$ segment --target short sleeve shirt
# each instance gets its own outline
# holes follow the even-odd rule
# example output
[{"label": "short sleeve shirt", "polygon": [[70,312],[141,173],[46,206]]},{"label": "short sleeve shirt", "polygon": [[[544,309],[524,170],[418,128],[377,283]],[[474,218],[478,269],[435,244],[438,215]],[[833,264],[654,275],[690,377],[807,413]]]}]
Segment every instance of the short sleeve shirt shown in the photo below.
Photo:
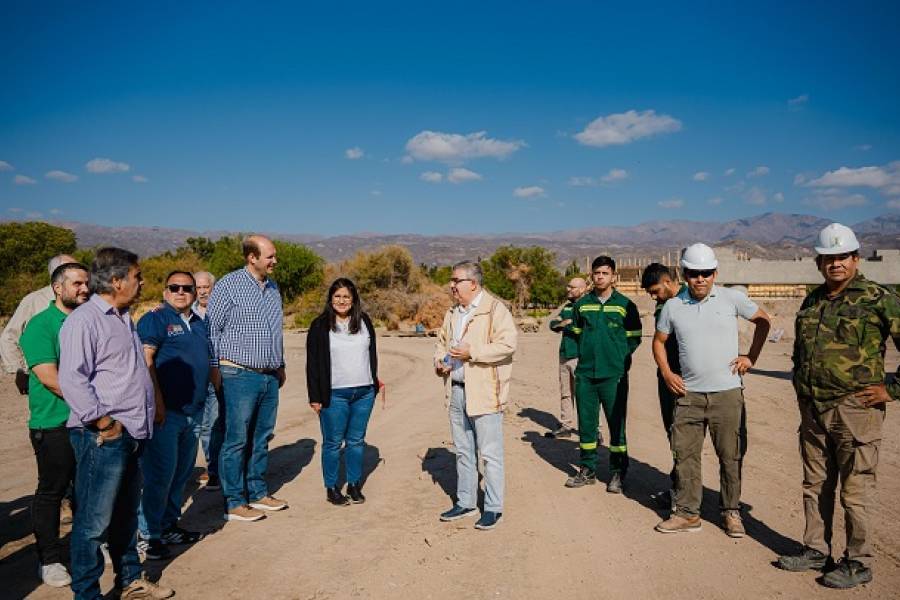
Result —
[{"label": "short sleeve shirt", "polygon": [[[19,341],[29,369],[42,364],[58,365],[60,353],[59,332],[67,315],[61,311],[53,302],[48,307],[30,319]],[[29,376],[29,405],[30,415],[28,426],[33,429],[48,429],[65,425],[71,411],[63,399],[52,392],[41,382],[32,370]]]},{"label": "short sleeve shirt", "polygon": [[713,285],[708,296],[701,301],[694,299],[687,288],[665,303],[659,317],[656,327],[658,331],[668,335],[675,334],[677,338],[681,370],[686,389],[692,392],[716,392],[742,387],[741,376],[732,372],[730,363],[739,355],[737,317],[749,319],[757,312],[758,306],[741,292]]},{"label": "short sleeve shirt", "polygon": [[207,395],[209,371],[209,351],[206,321],[192,311],[187,321],[171,306],[165,303],[159,309],[146,313],[138,322],[137,331],[143,345],[157,347],[154,364],[166,408],[191,415],[201,411]]}]

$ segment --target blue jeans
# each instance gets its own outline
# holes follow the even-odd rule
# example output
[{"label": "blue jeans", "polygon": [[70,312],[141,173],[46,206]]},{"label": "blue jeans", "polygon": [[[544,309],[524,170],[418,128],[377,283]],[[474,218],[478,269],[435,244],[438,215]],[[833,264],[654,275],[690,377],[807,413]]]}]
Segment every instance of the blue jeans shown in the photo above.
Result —
[{"label": "blue jeans", "polygon": [[143,442],[132,438],[126,431],[117,439],[97,445],[98,434],[87,429],[73,428],[69,433],[76,461],[75,494],[77,501],[70,541],[72,588],[75,600],[96,600],[101,598],[99,580],[104,570],[104,560],[99,547],[104,541],[108,543],[115,573],[115,586],[123,588],[142,576],[142,568],[136,547],[137,517],[141,494],[141,474],[139,460]]},{"label": "blue jeans", "polygon": [[259,373],[246,369],[222,365],[220,369],[225,410],[225,436],[221,451],[219,470],[227,511],[253,502],[269,495],[265,478],[268,460],[268,443],[273,436],[276,421],[279,395],[278,379],[275,375]]},{"label": "blue jeans", "polygon": [[200,440],[207,466],[207,472],[211,475],[218,475],[219,460],[224,436],[225,423],[224,408],[215,391],[213,385],[209,384],[203,412],[203,418],[200,430]]},{"label": "blue jeans", "polygon": [[475,508],[477,504],[478,478],[478,451],[484,463],[485,496],[484,511],[495,512],[503,512],[504,480],[503,421],[501,412],[470,417],[466,413],[465,387],[453,385],[451,392],[451,400],[449,410],[452,437],[456,452],[457,480],[457,505],[466,508]]},{"label": "blue jeans", "polygon": [[352,484],[358,484],[362,477],[362,468],[367,425],[374,405],[375,389],[373,385],[359,387],[332,389],[329,406],[322,409],[320,413],[320,425],[323,437],[322,452],[322,467],[325,486],[331,488],[337,485],[341,447],[344,446],[346,481]]},{"label": "blue jeans", "polygon": [[194,417],[175,410],[167,410],[164,424],[154,427],[153,437],[146,443],[141,460],[144,482],[138,525],[143,539],[159,539],[164,532],[177,524],[180,517],[184,489],[195,465],[198,445],[199,423]]}]

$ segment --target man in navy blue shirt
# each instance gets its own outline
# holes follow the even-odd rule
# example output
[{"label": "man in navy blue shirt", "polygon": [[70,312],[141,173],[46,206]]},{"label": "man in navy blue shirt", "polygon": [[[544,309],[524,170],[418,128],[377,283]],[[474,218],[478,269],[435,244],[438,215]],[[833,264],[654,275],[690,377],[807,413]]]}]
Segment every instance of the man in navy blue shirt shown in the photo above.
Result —
[{"label": "man in navy blue shirt", "polygon": [[199,534],[181,529],[178,525],[181,512],[183,490],[195,465],[199,435],[209,378],[208,332],[205,321],[191,309],[197,293],[194,277],[188,272],[176,271],[168,274],[164,291],[164,304],[140,318],[137,327],[156,392],[156,408],[157,422],[152,439],[146,445],[142,459],[144,486],[139,517],[140,549],[148,559],[162,559],[171,556],[167,545],[193,543],[201,539]]}]

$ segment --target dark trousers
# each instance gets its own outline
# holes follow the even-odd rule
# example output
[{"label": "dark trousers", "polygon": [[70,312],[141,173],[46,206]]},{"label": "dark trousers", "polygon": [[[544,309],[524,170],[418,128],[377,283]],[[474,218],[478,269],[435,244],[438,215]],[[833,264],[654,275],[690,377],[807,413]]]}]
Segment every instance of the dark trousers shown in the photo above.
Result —
[{"label": "dark trousers", "polygon": [[[660,406],[660,411],[667,438],[671,448],[672,432],[677,396],[670,390],[660,375],[657,379],[658,385],[658,395]],[[673,491],[677,484],[677,477],[673,459],[673,467],[670,473],[670,477]]]},{"label": "dark trousers", "polygon": [[59,534],[60,508],[61,502],[74,478],[75,468],[75,459],[67,428],[63,425],[53,429],[30,429],[29,434],[37,462],[38,476],[38,483],[31,506],[32,524],[39,561],[43,565],[63,562],[63,544]]}]

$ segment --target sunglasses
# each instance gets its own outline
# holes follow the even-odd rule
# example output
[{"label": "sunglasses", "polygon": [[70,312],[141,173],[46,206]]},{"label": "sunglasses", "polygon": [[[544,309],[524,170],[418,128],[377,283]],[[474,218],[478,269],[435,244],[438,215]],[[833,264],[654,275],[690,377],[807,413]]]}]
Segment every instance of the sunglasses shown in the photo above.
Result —
[{"label": "sunglasses", "polygon": [[707,279],[713,276],[716,271],[714,269],[696,270],[688,269],[684,271],[687,278],[695,278],[702,277]]},{"label": "sunglasses", "polygon": [[166,286],[169,292],[174,293],[184,292],[185,293],[194,293],[195,289],[195,285],[189,285],[170,284]]}]

